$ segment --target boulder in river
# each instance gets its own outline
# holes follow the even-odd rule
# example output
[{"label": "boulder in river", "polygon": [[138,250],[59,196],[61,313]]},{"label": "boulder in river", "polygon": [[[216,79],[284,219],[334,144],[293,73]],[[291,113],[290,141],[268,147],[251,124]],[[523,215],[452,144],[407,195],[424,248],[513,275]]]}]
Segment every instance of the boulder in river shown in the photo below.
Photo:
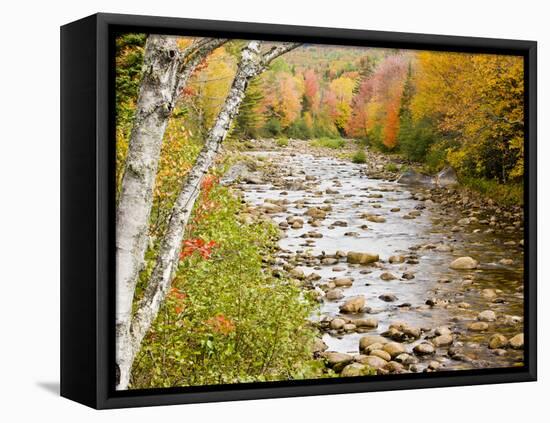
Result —
[{"label": "boulder in river", "polygon": [[437,173],[434,179],[435,185],[439,187],[449,187],[458,185],[458,180],[457,175],[454,169],[450,167],[446,167]]},{"label": "boulder in river", "polygon": [[419,360],[415,357],[407,353],[403,353],[395,357],[395,361],[406,365],[416,364]]},{"label": "boulder in river", "polygon": [[367,221],[375,223],[382,223],[386,222],[386,219],[382,216],[381,216],[369,214],[363,216]]},{"label": "boulder in river", "polygon": [[352,298],[348,300],[342,305],[340,307],[340,312],[345,313],[360,313],[364,310],[365,306],[365,297],[363,296],[358,296]]},{"label": "boulder in river", "polygon": [[390,361],[385,367],[385,369],[389,371],[391,373],[402,373],[406,372],[405,367],[401,363],[394,361]]},{"label": "boulder in river", "polygon": [[379,261],[379,255],[371,253],[363,252],[353,252],[351,251],[347,253],[347,262],[351,264],[369,264]]},{"label": "boulder in river", "polygon": [[386,366],[387,365],[387,361],[380,357],[378,356],[371,355],[360,358],[360,363],[368,366],[374,369],[380,369]]},{"label": "boulder in river", "polygon": [[499,318],[499,323],[508,326],[513,326],[517,325],[522,322],[523,322],[523,317],[519,316],[509,315],[504,314],[506,315],[501,315]]},{"label": "boulder in river", "polygon": [[315,231],[310,231],[301,235],[302,238],[322,238],[323,236],[324,235],[319,232]]},{"label": "boulder in river", "polygon": [[297,268],[293,268],[289,271],[289,275],[294,278],[296,279],[303,280],[305,279],[305,275],[303,271]]},{"label": "boulder in river", "polygon": [[321,264],[326,265],[333,265],[338,263],[338,259],[333,257],[325,257],[321,259]]},{"label": "boulder in river", "polygon": [[434,186],[434,181],[432,177],[419,173],[414,170],[410,169],[402,174],[397,180],[398,184],[399,183],[410,185],[422,185],[430,187]]},{"label": "boulder in river", "polygon": [[387,294],[381,294],[378,298],[383,301],[388,302],[392,302],[397,300],[398,299],[395,295],[390,293],[385,293]]},{"label": "boulder in river", "polygon": [[371,373],[371,369],[367,366],[363,364],[355,362],[347,365],[344,367],[340,375],[342,377],[354,377],[367,375]]},{"label": "boulder in river", "polygon": [[488,324],[489,323],[477,321],[479,322],[474,322],[468,325],[468,329],[471,331],[477,332],[481,332],[487,330],[489,326]]},{"label": "boulder in river", "polygon": [[246,173],[240,178],[242,182],[246,183],[247,184],[263,184],[264,182],[260,175],[256,173]]},{"label": "boulder in river", "polygon": [[342,290],[338,289],[332,289],[326,293],[326,299],[330,301],[333,301],[338,300],[344,297]]},{"label": "boulder in river", "polygon": [[286,210],[286,208],[280,205],[274,204],[270,202],[264,202],[261,207],[261,209],[264,213],[273,214],[280,213]]},{"label": "boulder in river", "polygon": [[[387,351],[379,349],[375,349],[371,351],[370,350],[369,355],[379,357],[386,361],[390,361],[392,357],[391,356]],[[385,344],[388,345],[390,344]]]},{"label": "boulder in river", "polygon": [[486,310],[481,312],[480,312],[477,317],[477,318],[479,321],[488,322],[492,322],[496,320],[496,315],[494,311],[490,310]]},{"label": "boulder in river", "polygon": [[295,220],[291,225],[291,228],[294,229],[299,229],[303,228],[303,222],[300,218],[299,220]]},{"label": "boulder in river", "polygon": [[460,257],[456,259],[450,264],[450,268],[456,270],[469,270],[476,269],[478,266],[478,262],[472,258],[467,256],[463,257]]},{"label": "boulder in river", "polygon": [[420,344],[419,344],[414,347],[413,350],[417,355],[429,355],[434,353],[435,349],[433,345],[429,343],[425,342]]},{"label": "boulder in river", "polygon": [[352,323],[346,323],[343,328],[344,331],[347,332],[354,332],[356,330],[356,326]]},{"label": "boulder in river", "polygon": [[378,343],[383,345],[389,342],[388,339],[385,338],[379,335],[368,335],[361,337],[359,343],[359,351],[363,351],[373,344]]},{"label": "boulder in river", "polygon": [[449,187],[458,185],[458,181],[455,170],[451,167],[447,167],[432,177],[428,175],[424,175],[411,169],[401,175],[397,181],[402,184],[413,185],[423,185],[429,187],[437,186],[438,187]]},{"label": "boulder in river", "polygon": [[342,370],[345,366],[353,361],[353,356],[344,353],[334,352],[328,352],[324,354],[324,356],[327,362],[328,366],[332,368],[336,371]]},{"label": "boulder in river", "polygon": [[397,279],[397,277],[391,273],[389,272],[384,272],[380,275],[380,279],[384,280],[385,281],[389,281]]},{"label": "boulder in river", "polygon": [[516,349],[523,349],[524,345],[524,335],[525,334],[521,333],[516,335],[509,340],[509,344],[511,348]]},{"label": "boulder in river", "polygon": [[251,162],[240,161],[231,166],[227,172],[223,176],[220,183],[223,185],[228,185],[233,183],[237,181],[242,183],[254,185],[267,183],[263,178],[262,173],[256,170],[256,164]]},{"label": "boulder in river", "polygon": [[373,344],[370,344],[364,351],[363,349],[363,353],[367,355],[371,355],[373,351],[378,350],[383,350],[383,348],[384,344],[377,342]]},{"label": "boulder in river", "polygon": [[429,369],[434,371],[438,370],[441,366],[441,365],[442,364],[437,361],[433,360],[429,362],[428,367]]},{"label": "boulder in river", "polygon": [[352,322],[359,328],[374,328],[378,327],[378,320],[374,318],[367,318],[363,319],[356,319]]},{"label": "boulder in river", "polygon": [[328,347],[326,343],[320,338],[315,338],[313,346],[313,352],[315,353],[319,353],[324,351],[328,349]]},{"label": "boulder in river", "polygon": [[315,219],[325,219],[326,217],[326,212],[316,207],[312,207],[308,209],[305,214],[306,215]]},{"label": "boulder in river", "polygon": [[313,272],[308,275],[307,274],[306,280],[309,281],[317,281],[321,279],[321,276],[318,274],[314,272]]},{"label": "boulder in river", "polygon": [[508,340],[507,339],[504,335],[500,334],[495,334],[490,337],[488,345],[489,349],[500,349],[504,347],[508,344]]},{"label": "boulder in river", "polygon": [[338,278],[333,280],[334,285],[337,287],[351,287],[353,283],[353,280],[354,279],[345,277],[346,278]]},{"label": "boulder in river", "polygon": [[394,256],[390,256],[389,259],[388,259],[391,264],[399,264],[404,262],[405,261],[405,257],[401,255],[392,255]]},{"label": "boulder in river", "polygon": [[334,318],[330,323],[330,328],[335,330],[339,330],[343,328],[346,323],[347,322],[343,319],[339,318]]},{"label": "boulder in river", "polygon": [[436,337],[432,340],[433,344],[437,347],[442,347],[451,345],[453,342],[453,336],[450,334],[443,334]]},{"label": "boulder in river", "polygon": [[422,331],[420,328],[412,326],[405,322],[394,322],[390,324],[389,329],[392,333],[392,339],[404,340],[417,339],[421,337]]},{"label": "boulder in river", "polygon": [[449,327],[447,326],[438,326],[440,327],[436,327],[434,331],[437,336],[444,335],[449,335],[452,333]]},{"label": "boulder in river", "polygon": [[383,350],[389,354],[393,358],[398,356],[401,354],[406,352],[405,348],[404,347],[401,343],[395,342],[389,342],[383,346]]},{"label": "boulder in river", "polygon": [[300,218],[296,216],[292,215],[289,216],[288,215],[286,219],[287,223],[292,224],[295,222],[301,222],[303,225],[303,220]]},{"label": "boulder in river", "polygon": [[490,288],[486,288],[481,291],[481,296],[487,299],[492,299],[496,297],[497,295],[496,291],[495,290]]}]

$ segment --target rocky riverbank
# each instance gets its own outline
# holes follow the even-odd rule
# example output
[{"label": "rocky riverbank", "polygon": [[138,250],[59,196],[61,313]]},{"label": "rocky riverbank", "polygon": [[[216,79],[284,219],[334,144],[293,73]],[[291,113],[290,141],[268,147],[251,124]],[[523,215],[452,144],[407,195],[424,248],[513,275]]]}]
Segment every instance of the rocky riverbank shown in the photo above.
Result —
[{"label": "rocky riverbank", "polygon": [[224,182],[241,190],[249,207],[242,219],[269,218],[282,229],[279,250],[271,257],[265,257],[266,271],[292,278],[319,301],[319,313],[310,318],[320,332],[315,346],[315,355],[336,373],[346,376],[517,366],[523,362],[523,214],[520,208],[504,207],[459,187],[440,187],[427,184],[404,184],[397,182],[402,164],[381,154],[366,151],[366,164],[350,163],[348,151],[312,147],[306,141],[293,141],[283,148],[273,141],[248,144],[251,151],[227,172]]}]

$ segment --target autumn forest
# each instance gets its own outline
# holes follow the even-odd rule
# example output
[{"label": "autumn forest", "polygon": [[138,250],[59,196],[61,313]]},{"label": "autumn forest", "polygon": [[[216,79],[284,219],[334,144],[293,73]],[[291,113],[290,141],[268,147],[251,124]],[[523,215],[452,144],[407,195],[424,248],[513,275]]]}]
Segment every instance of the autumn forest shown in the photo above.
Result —
[{"label": "autumn forest", "polygon": [[125,33],[116,39],[117,329],[117,390],[329,378],[519,366],[523,359],[523,258],[524,58],[498,55],[163,36]]}]

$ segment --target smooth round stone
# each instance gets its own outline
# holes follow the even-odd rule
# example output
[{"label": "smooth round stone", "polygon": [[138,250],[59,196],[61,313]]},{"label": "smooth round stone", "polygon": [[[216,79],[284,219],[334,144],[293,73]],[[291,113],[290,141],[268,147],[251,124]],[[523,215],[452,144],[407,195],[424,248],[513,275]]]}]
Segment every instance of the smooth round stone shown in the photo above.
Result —
[{"label": "smooth round stone", "polygon": [[413,349],[413,351],[418,355],[429,355],[434,353],[435,349],[433,345],[428,343],[423,343],[416,345]]},{"label": "smooth round stone", "polygon": [[489,327],[488,323],[484,322],[475,322],[468,325],[468,328],[470,331],[479,332],[487,330]]},{"label": "smooth round stone", "polygon": [[392,357],[391,356],[388,352],[384,350],[377,349],[370,352],[369,355],[374,356],[380,357],[386,361],[390,361]]},{"label": "smooth round stone", "polygon": [[390,342],[386,344],[385,344],[383,348],[385,352],[389,353],[392,358],[396,357],[401,354],[406,352],[406,350],[403,345],[397,342]]},{"label": "smooth round stone", "polygon": [[330,323],[330,328],[336,330],[342,329],[346,323],[345,320],[338,318],[334,318]]},{"label": "smooth round stone", "polygon": [[504,347],[508,344],[508,340],[507,339],[504,335],[500,334],[495,334],[490,337],[488,345],[490,350],[491,349],[495,349],[494,350],[498,349],[502,349]]}]

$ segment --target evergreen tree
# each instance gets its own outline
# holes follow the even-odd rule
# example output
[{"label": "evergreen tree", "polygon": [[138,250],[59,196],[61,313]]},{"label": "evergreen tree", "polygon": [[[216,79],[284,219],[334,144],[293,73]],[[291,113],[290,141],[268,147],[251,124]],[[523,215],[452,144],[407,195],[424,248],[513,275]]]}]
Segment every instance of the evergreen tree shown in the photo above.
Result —
[{"label": "evergreen tree", "polygon": [[132,121],[135,105],[137,100],[142,73],[142,67],[145,43],[147,37],[146,34],[133,33],[123,35],[116,38],[116,91],[116,111],[117,127],[129,130],[128,126]]},{"label": "evergreen tree", "polygon": [[414,85],[413,76],[412,64],[409,62],[406,80],[404,84],[399,113],[400,118],[407,117],[411,117],[411,112],[410,107],[412,99],[415,93],[415,89]]},{"label": "evergreen tree", "polygon": [[409,64],[407,75],[404,85],[399,112],[399,125],[398,142],[401,151],[405,156],[409,160],[421,162],[424,161],[431,145],[434,143],[434,135],[431,124],[428,119],[423,119],[416,123],[413,121],[411,109],[411,102],[415,94],[414,78],[412,64]]},{"label": "evergreen tree", "polygon": [[264,97],[263,95],[262,80],[258,77],[252,80],[247,88],[246,94],[241,105],[232,134],[232,138],[240,138],[249,139],[255,137],[259,128],[263,125],[263,117],[257,110],[258,106]]},{"label": "evergreen tree", "polygon": [[376,65],[376,59],[368,54],[367,56],[361,57],[359,61],[358,70],[359,74],[359,78],[357,78],[356,83],[353,90],[353,95],[358,94],[361,83],[365,80],[371,77],[374,72]]}]

